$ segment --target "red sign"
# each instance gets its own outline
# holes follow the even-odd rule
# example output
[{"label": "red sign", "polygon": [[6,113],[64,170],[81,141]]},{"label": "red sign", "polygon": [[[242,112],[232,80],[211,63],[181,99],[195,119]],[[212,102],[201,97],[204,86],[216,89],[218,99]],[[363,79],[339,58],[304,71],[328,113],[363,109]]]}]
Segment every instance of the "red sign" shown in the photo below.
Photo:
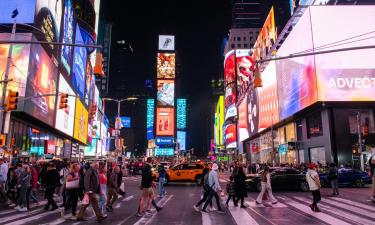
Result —
[{"label": "red sign", "polygon": [[174,116],[174,108],[157,108],[156,125],[156,135],[159,136],[174,136],[174,123],[175,125]]},{"label": "red sign", "polygon": [[236,81],[235,70],[235,62],[234,51],[232,50],[226,54],[224,62],[224,85],[227,86],[227,85]]},{"label": "red sign", "polygon": [[226,126],[225,131],[225,144],[227,148],[233,148],[237,147],[237,129],[235,124],[230,124]]},{"label": "red sign", "polygon": [[245,96],[245,97],[241,103],[238,107],[238,121],[239,135],[239,139],[240,141],[244,141],[245,139],[249,138],[248,118],[248,111],[247,96]]}]

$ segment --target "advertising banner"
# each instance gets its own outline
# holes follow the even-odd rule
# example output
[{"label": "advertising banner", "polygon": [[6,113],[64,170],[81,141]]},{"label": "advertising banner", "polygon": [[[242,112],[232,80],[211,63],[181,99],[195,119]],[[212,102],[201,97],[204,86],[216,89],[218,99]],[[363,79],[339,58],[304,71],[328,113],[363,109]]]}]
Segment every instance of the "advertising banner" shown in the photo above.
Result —
[{"label": "advertising banner", "polygon": [[179,150],[182,151],[186,151],[186,131],[177,131],[177,141],[179,145]]},{"label": "advertising banner", "polygon": [[171,79],[175,78],[175,54],[173,53],[158,53],[157,56],[157,78],[160,79]]},{"label": "advertising banner", "polygon": [[172,137],[156,137],[155,140],[156,145],[160,146],[163,145],[173,145],[174,143],[174,138]]},{"label": "advertising banner", "polygon": [[156,148],[155,151],[155,156],[174,156],[174,148]]},{"label": "advertising banner", "polygon": [[15,21],[12,17],[13,12],[16,8],[18,10],[18,14],[16,18],[18,23],[30,24],[33,23],[35,14],[34,15],[35,8],[35,4],[36,6],[35,0],[1,0],[0,15],[0,24],[11,24]]},{"label": "advertising banner", "polygon": [[[64,44],[71,44],[73,43],[74,33],[74,28],[75,24],[73,10],[72,4],[72,0],[65,0],[64,12],[63,19],[63,28],[61,42]],[[71,71],[72,58],[73,46],[63,45],[61,47],[61,62],[66,71],[69,76]]]},{"label": "advertising banner", "polygon": [[[74,47],[74,57],[72,73],[72,82],[76,89],[76,90],[80,97],[84,98],[85,86],[86,71],[87,61],[87,52],[85,47]],[[79,26],[76,27],[75,43],[78,44],[84,44],[82,38]]]},{"label": "advertising banner", "polygon": [[231,50],[226,54],[224,62],[224,85],[225,87],[230,84],[236,82],[235,65],[235,57],[234,50]]},{"label": "advertising banner", "polygon": [[266,57],[272,48],[272,46],[276,43],[277,37],[277,33],[275,25],[274,8],[272,7],[259,34],[256,43],[255,41],[254,48],[253,57],[255,61],[263,59]]},{"label": "advertising banner", "polygon": [[241,103],[238,107],[238,123],[239,141],[241,142],[248,138],[249,138],[249,128],[248,119],[247,114],[248,116],[248,111],[247,96],[245,96],[245,97]]},{"label": "advertising banner", "polygon": [[175,36],[171,35],[159,35],[159,50],[166,51],[174,51],[175,45]]},{"label": "advertising banner", "polygon": [[236,83],[231,83],[225,87],[225,108],[231,107],[230,106],[235,104],[237,100],[236,87]]},{"label": "advertising banner", "polygon": [[174,136],[174,109],[172,108],[157,108],[156,129],[156,135],[159,136]]},{"label": "advertising banner", "polygon": [[121,117],[121,121],[123,129],[124,128],[130,128],[131,126],[131,117]]},{"label": "advertising banner", "polygon": [[57,90],[57,86],[56,82],[57,78],[57,70],[50,58],[41,45],[31,45],[31,62],[29,67],[29,71],[27,81],[27,85],[26,92],[25,96],[34,96],[34,97],[25,101],[24,111],[38,119],[52,126],[54,121],[55,115],[55,95]]},{"label": "advertising banner", "polygon": [[[55,128],[59,130],[72,137],[73,137],[74,119],[75,108],[76,102],[75,94],[73,90],[63,76],[60,74],[58,90],[58,93],[66,93],[69,95],[68,99],[67,108],[63,109],[57,109],[56,118]],[[60,101],[60,96],[59,94],[58,101],[59,103]]]},{"label": "advertising banner", "polygon": [[252,81],[253,81],[254,61],[252,57],[250,55],[250,49],[243,49],[241,50],[236,50],[236,55],[235,53],[236,60],[237,80],[237,88],[238,98],[244,94]]},{"label": "advertising banner", "polygon": [[155,100],[153,99],[147,99],[147,113],[146,118],[147,136],[147,140],[155,139],[154,138],[154,114]]},{"label": "advertising banner", "polygon": [[[62,1],[50,0],[37,0],[35,10],[35,21],[34,26],[44,33],[36,32],[35,35],[39,41],[55,42],[59,42],[60,38],[60,29],[62,17],[63,8]],[[53,55],[55,59],[57,59],[58,51],[58,46],[53,44],[42,44],[46,51],[50,56]]]},{"label": "advertising banner", "polygon": [[88,112],[82,103],[78,98],[76,101],[75,125],[74,123],[74,138],[86,144],[87,143],[88,131]]},{"label": "advertising banner", "polygon": [[215,121],[214,128],[215,126],[214,135],[215,139],[214,140],[214,144],[217,146],[222,146],[224,143],[223,129],[224,121],[224,97],[222,96],[220,96],[216,107],[215,117]]},{"label": "advertising banner", "polygon": [[235,124],[229,124],[225,126],[225,144],[226,148],[236,148],[237,146],[237,129]]},{"label": "advertising banner", "polygon": [[177,99],[177,129],[185,129],[186,127],[186,99]]},{"label": "advertising banner", "polygon": [[237,109],[235,105],[234,104],[230,106],[226,109],[225,114],[225,120],[226,120],[233,117],[237,116]]},{"label": "advertising banner", "polygon": [[174,96],[175,84],[173,80],[157,80],[157,105],[160,106],[174,106]]}]

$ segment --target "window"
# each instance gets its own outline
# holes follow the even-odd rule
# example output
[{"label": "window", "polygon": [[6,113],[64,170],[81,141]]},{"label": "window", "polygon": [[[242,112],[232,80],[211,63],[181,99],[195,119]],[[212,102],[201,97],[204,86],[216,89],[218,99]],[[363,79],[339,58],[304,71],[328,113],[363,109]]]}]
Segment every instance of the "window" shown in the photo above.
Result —
[{"label": "window", "polygon": [[243,37],[243,40],[246,41],[246,37]]},{"label": "window", "polygon": [[235,44],[231,44],[231,48],[234,49],[235,48]]},{"label": "window", "polygon": [[253,37],[250,37],[250,41],[254,40],[253,39]]},{"label": "window", "polygon": [[303,126],[301,120],[297,120],[296,123],[297,139],[297,141],[302,141],[303,137],[303,132],[302,128]]},{"label": "window", "polygon": [[241,48],[241,44],[237,44],[237,47],[240,48]]},{"label": "window", "polygon": [[237,41],[241,41],[241,37],[237,37]]},{"label": "window", "polygon": [[307,118],[307,130],[308,138],[321,136],[323,135],[322,120],[321,115],[321,111],[317,112]]},{"label": "window", "polygon": [[248,48],[248,44],[244,44],[244,48]]}]

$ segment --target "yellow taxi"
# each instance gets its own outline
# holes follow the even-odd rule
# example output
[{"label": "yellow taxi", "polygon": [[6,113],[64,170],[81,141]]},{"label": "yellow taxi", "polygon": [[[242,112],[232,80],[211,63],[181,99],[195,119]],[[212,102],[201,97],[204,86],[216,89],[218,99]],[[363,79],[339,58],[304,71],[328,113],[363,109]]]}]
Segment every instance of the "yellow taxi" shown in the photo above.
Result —
[{"label": "yellow taxi", "polygon": [[168,182],[191,181],[197,183],[198,185],[202,185],[203,183],[203,171],[205,167],[205,166],[199,163],[183,163],[174,166],[166,171],[166,185]]}]

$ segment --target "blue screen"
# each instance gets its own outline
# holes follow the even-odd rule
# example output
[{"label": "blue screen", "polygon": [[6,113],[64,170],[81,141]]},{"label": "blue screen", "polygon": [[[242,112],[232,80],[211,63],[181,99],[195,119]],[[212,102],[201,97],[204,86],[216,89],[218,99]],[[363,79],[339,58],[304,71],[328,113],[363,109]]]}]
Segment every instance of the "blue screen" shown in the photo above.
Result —
[{"label": "blue screen", "polygon": [[35,0],[1,0],[0,3],[0,24],[5,23],[9,24],[14,22],[14,19],[12,18],[12,14],[15,9],[17,9],[18,13],[17,17],[15,18],[18,24],[19,23],[32,23],[34,22],[35,12],[35,7],[36,5]]},{"label": "blue screen", "polygon": [[[62,43],[67,44],[72,44],[73,42],[74,26],[74,19],[71,0],[66,0],[65,3],[63,19],[63,30]],[[64,45],[61,48],[61,62],[68,74],[70,75],[71,68],[72,54],[72,46]]]},{"label": "blue screen", "polygon": [[122,127],[126,128],[130,128],[131,126],[131,118],[129,117],[121,117]]},{"label": "blue screen", "polygon": [[[85,47],[74,47],[74,60],[72,74],[73,74],[72,78],[72,82],[75,87],[78,94],[83,98],[84,96],[85,86],[86,68],[87,52]],[[79,26],[77,26],[75,39],[75,43],[78,44],[84,44],[82,38]]]}]

